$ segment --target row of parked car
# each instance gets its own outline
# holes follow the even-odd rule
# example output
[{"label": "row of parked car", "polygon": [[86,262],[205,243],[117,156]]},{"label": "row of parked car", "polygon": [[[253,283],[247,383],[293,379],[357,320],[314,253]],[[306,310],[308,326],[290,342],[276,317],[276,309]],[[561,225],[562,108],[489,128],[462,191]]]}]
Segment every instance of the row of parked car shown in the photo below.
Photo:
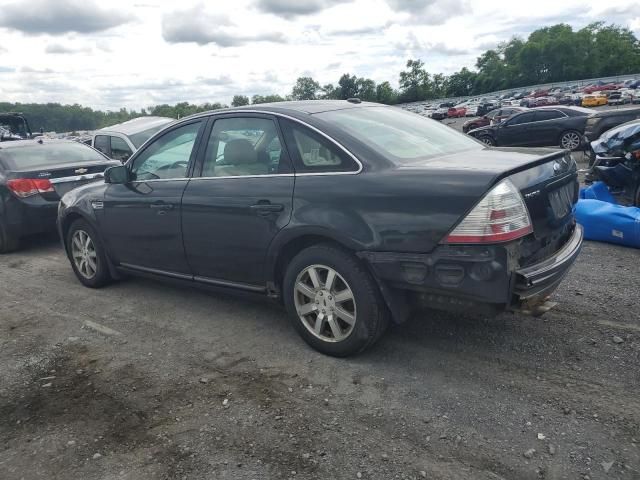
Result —
[{"label": "row of parked car", "polygon": [[611,105],[640,104],[640,80],[628,80],[620,83],[606,83],[600,82],[580,87],[576,85],[526,91],[514,91],[498,96],[491,96],[469,99],[462,102],[442,102],[435,104],[428,103],[422,104],[413,104],[405,106],[407,110],[438,120],[449,118],[472,117],[481,116],[491,110],[501,107],[536,107],[558,105],[570,105],[588,107]]}]

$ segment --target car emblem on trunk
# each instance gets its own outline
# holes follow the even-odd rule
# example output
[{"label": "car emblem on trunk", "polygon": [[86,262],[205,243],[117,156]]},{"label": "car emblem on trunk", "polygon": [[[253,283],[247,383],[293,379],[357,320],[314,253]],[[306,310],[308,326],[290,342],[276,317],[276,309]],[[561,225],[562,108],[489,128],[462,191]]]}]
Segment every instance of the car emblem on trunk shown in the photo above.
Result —
[{"label": "car emblem on trunk", "polygon": [[78,168],[80,169],[76,169],[74,173],[79,174],[84,174],[88,172],[88,169],[84,168]]}]

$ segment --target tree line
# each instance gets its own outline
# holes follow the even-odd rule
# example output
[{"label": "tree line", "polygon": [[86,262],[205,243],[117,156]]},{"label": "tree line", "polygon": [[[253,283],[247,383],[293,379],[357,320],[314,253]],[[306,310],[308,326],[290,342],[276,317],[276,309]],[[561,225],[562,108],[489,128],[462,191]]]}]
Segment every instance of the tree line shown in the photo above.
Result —
[{"label": "tree line", "polygon": [[[526,40],[516,37],[482,53],[477,59],[475,71],[465,68],[448,76],[441,73],[430,73],[422,60],[412,59],[407,61],[405,69],[399,72],[397,89],[388,81],[377,83],[371,79],[346,73],[335,83],[322,85],[311,77],[299,77],[289,94],[282,96],[277,94],[245,96],[235,95],[230,105],[239,106],[289,100],[346,99],[357,97],[362,100],[390,104],[404,103],[439,98],[478,95],[499,90],[514,89],[531,85],[628,74],[640,73],[640,42],[628,28],[596,22],[576,31],[570,25],[562,24],[541,28],[531,33]],[[220,103],[207,103],[198,105],[182,102],[175,105],[159,105],[137,111],[123,108],[118,111],[100,111],[79,105],[43,104],[14,104],[0,101],[0,111],[21,111],[26,115],[33,129],[51,131],[92,130],[122,122],[139,116],[152,115],[180,118],[194,113],[228,107]]]}]

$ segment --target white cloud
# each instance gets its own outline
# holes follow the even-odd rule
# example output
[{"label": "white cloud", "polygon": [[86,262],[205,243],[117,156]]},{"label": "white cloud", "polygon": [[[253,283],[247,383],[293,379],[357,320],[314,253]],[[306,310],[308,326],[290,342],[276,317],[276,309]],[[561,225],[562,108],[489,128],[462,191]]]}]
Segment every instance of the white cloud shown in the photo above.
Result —
[{"label": "white cloud", "polygon": [[344,72],[397,84],[398,74],[409,58],[421,58],[430,72],[450,74],[464,66],[472,67],[481,51],[509,38],[515,33],[523,35],[542,26],[563,21],[579,28],[592,21],[601,20],[629,26],[640,36],[640,16],[636,0],[608,0],[606,5],[596,1],[570,0],[562,1],[538,0],[534,9],[523,9],[519,1],[466,2],[459,0],[236,0],[232,2],[145,0],[135,3],[125,0],[58,0],[55,4],[47,0],[20,1],[21,11],[17,13],[15,1],[0,8],[0,71],[3,101],[77,103],[101,109],[139,108],[161,103],[230,101],[234,94],[288,94],[297,77],[308,73],[322,84],[335,83]]}]

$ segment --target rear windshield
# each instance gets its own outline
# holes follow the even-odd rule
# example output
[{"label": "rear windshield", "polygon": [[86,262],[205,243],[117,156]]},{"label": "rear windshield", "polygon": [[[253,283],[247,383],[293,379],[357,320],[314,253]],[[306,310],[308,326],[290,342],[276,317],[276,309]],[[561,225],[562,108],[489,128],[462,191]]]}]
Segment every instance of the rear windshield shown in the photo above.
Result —
[{"label": "rear windshield", "polygon": [[364,143],[372,146],[395,163],[406,164],[422,159],[482,148],[475,140],[444,125],[416,114],[410,113],[395,107],[367,107],[331,111],[317,114],[318,117],[330,123],[338,125],[348,133]]},{"label": "rear windshield", "polygon": [[[129,135],[129,138],[133,144],[137,149],[156,133],[160,130],[166,126],[166,124],[162,124],[148,129],[144,131],[135,134]],[[168,120],[167,124],[171,122]]]},{"label": "rear windshield", "polygon": [[39,167],[49,168],[58,164],[78,163],[102,161],[107,161],[105,157],[87,145],[75,142],[61,143],[46,143],[40,144],[35,141],[33,145],[4,148],[0,149],[0,159],[6,168],[20,170],[36,169]]}]

